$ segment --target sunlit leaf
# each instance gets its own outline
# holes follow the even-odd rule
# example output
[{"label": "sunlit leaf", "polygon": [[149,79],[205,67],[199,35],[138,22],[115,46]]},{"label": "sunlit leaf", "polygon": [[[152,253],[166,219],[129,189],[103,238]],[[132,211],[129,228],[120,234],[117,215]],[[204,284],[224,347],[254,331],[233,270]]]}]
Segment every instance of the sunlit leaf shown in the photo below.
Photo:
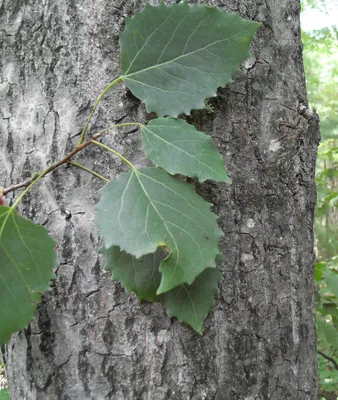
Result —
[{"label": "sunlit leaf", "polygon": [[3,389],[1,390],[0,391],[0,400],[9,400],[9,396],[8,391],[7,389]]},{"label": "sunlit leaf", "polygon": [[338,332],[335,328],[331,323],[327,323],[318,318],[317,321],[317,329],[319,333],[319,335],[324,335],[329,345],[333,347],[334,348],[338,348]]},{"label": "sunlit leaf", "polygon": [[141,127],[142,137],[146,153],[151,161],[156,165],[163,168],[171,174],[180,174],[192,177],[196,177],[202,182],[207,179],[211,179],[217,181],[229,181],[223,163],[221,155],[216,150],[213,144],[210,136],[196,130],[194,126],[189,124],[183,120],[171,118],[160,118],[152,120],[148,125]]},{"label": "sunlit leaf", "polygon": [[324,269],[326,268],[327,264],[328,263],[322,262],[318,262],[320,263],[316,263],[314,267],[315,269],[315,278],[316,282],[319,282],[322,278],[322,274]]},{"label": "sunlit leaf", "polygon": [[122,174],[115,180],[105,185],[101,191],[101,199],[97,206],[97,223],[104,241],[104,247],[118,246],[123,250],[137,258],[150,253],[154,253],[159,246],[165,246],[169,255],[161,264],[160,269],[162,276],[161,284],[157,292],[159,294],[167,291],[182,283],[191,284],[202,271],[209,267],[215,267],[215,257],[220,253],[218,244],[222,233],[217,224],[216,217],[210,210],[210,204],[204,201],[195,191],[193,186],[174,177],[159,168],[148,167],[139,169],[134,169],[130,172]]},{"label": "sunlit leaf", "polygon": [[32,318],[43,293],[49,288],[48,284],[53,275],[53,268],[56,264],[56,258],[54,250],[54,242],[49,236],[47,231],[44,227],[37,225],[22,217],[9,207],[1,206],[0,211],[0,325],[0,344],[7,342],[12,334],[21,328],[26,327]]},{"label": "sunlit leaf", "polygon": [[338,297],[338,273],[331,271],[333,270],[327,269],[323,272],[323,274],[327,287],[332,293],[337,299]]},{"label": "sunlit leaf", "polygon": [[120,38],[122,79],[135,95],[146,103],[148,112],[154,111],[160,116],[170,115],[175,117],[181,113],[190,114],[191,109],[203,109],[205,99],[216,95],[216,88],[231,82],[233,74],[238,71],[241,64],[249,55],[249,45],[254,35],[261,24],[256,22],[241,19],[238,15],[232,14],[226,11],[204,5],[189,5],[185,2],[168,6],[162,2],[157,6],[146,5],[145,9],[131,18],[126,18],[126,27]]}]

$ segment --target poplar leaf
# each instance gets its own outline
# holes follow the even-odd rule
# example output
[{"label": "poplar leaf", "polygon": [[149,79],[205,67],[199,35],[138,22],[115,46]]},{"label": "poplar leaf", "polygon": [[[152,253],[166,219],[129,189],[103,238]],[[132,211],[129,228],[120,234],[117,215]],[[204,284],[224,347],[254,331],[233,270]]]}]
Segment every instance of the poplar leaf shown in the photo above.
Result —
[{"label": "poplar leaf", "polygon": [[142,137],[145,150],[150,160],[157,166],[161,167],[171,174],[180,174],[192,177],[197,177],[201,183],[209,178],[216,181],[230,181],[224,167],[221,155],[216,150],[212,142],[211,137],[201,132],[197,131],[195,127],[180,119],[168,118],[158,118],[150,121],[148,125],[141,127]]},{"label": "poplar leaf", "polygon": [[161,275],[159,271],[160,262],[167,256],[160,247],[155,253],[146,255],[138,259],[131,255],[125,252],[120,250],[118,246],[113,246],[108,249],[101,248],[100,252],[104,254],[106,258],[106,269],[112,272],[112,279],[118,279],[122,284],[127,292],[134,292],[140,300],[160,301],[165,308],[169,317],[175,317],[188,324],[201,334],[203,322],[214,303],[214,298],[221,275],[218,268],[207,268],[197,277],[191,285],[186,284],[182,284],[171,290],[159,296],[156,295],[157,288],[160,283]]},{"label": "poplar leaf", "polygon": [[183,284],[166,293],[161,297],[161,301],[169,317],[175,317],[180,321],[188,324],[201,334],[203,322],[214,304],[214,298],[221,275],[218,268],[208,268],[199,275],[191,285]]},{"label": "poplar leaf", "polygon": [[156,294],[163,293],[182,283],[191,284],[202,271],[209,267],[215,267],[215,259],[219,252],[219,240],[223,233],[217,225],[216,217],[210,210],[211,205],[203,200],[195,191],[193,186],[171,176],[161,169],[153,167],[146,167],[121,174],[118,178],[104,186],[101,190],[101,199],[97,206],[97,216],[96,221],[104,241],[104,247],[118,246],[123,250],[137,258],[156,251],[157,247],[166,247],[168,255],[161,263],[160,268],[162,279]]},{"label": "poplar leaf", "polygon": [[160,263],[166,256],[163,250],[160,248],[154,253],[137,258],[123,251],[122,252],[118,246],[113,246],[108,249],[102,248],[99,251],[106,257],[106,265],[105,269],[112,272],[112,280],[119,280],[128,293],[133,292],[138,296],[139,300],[153,301],[157,297],[156,292],[159,286],[161,279],[161,275],[159,271],[159,267]]},{"label": "poplar leaf", "polygon": [[126,27],[120,38],[122,79],[136,97],[140,98],[145,102],[148,112],[155,112],[160,116],[170,115],[176,117],[181,113],[190,114],[191,109],[203,109],[205,99],[216,95],[217,87],[226,85],[232,81],[232,77],[239,69],[241,64],[249,55],[249,46],[254,35],[261,24],[256,22],[245,20],[236,15],[226,11],[204,5],[189,5],[185,2],[168,6],[162,2],[157,6],[146,5],[143,11],[130,18],[126,18]]},{"label": "poplar leaf", "polygon": [[55,243],[49,236],[47,231],[44,227],[37,225],[18,215],[16,211],[6,206],[0,206],[0,213],[0,336],[0,344],[6,343],[12,334],[21,328],[26,327],[34,315],[37,305],[41,300],[41,294],[48,290],[49,282],[53,275],[53,268],[56,264],[56,256],[54,250]]}]

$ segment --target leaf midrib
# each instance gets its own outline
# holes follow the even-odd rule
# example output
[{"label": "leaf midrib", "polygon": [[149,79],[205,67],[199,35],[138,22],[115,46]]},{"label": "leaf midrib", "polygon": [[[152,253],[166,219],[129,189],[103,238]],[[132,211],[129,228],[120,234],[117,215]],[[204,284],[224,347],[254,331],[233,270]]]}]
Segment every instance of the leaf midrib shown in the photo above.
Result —
[{"label": "leaf midrib", "polygon": [[[235,34],[227,38],[215,41],[216,42],[211,43],[204,47],[185,54],[183,54],[171,60],[158,64],[139,70],[129,74],[127,72],[126,75],[121,75],[121,79],[128,79],[133,76],[153,69],[158,68],[162,66],[167,65],[183,58],[193,55],[217,44],[226,41],[228,41],[233,38],[241,34],[243,34],[250,31],[245,30],[244,31],[235,33]],[[131,67],[132,66],[130,66],[127,71],[129,71]]]},{"label": "leaf midrib", "polygon": [[[161,140],[169,146],[169,145],[185,154],[190,157],[194,158],[199,164],[201,164],[209,169],[219,175],[219,172],[212,168],[208,165],[203,162],[195,156],[194,155],[187,152],[183,149],[174,145],[174,144],[165,140],[165,139],[158,135],[154,132],[150,130],[147,126],[144,126],[142,127],[151,133],[156,137]],[[202,139],[200,140],[195,140],[197,143],[201,141]]]},{"label": "leaf midrib", "polygon": [[147,177],[147,175],[140,173],[135,169],[131,172],[135,174],[144,193],[148,199],[149,202],[160,218],[162,220],[165,227],[167,231],[171,237],[175,245],[175,249],[177,252],[177,257],[175,265],[175,269],[176,267],[178,262],[179,256],[179,252],[177,244],[174,237],[172,233],[168,227],[166,222],[159,211],[154,204],[152,200],[142,182],[139,176],[140,175]]},{"label": "leaf midrib", "polygon": [[[30,292],[30,288],[15,261],[5,247],[2,242],[2,235],[4,231],[4,228],[6,224],[9,217],[10,216],[12,216],[14,222],[13,209],[11,208],[5,213],[7,214],[4,221],[3,225],[1,226],[0,235],[0,245],[3,249],[9,259],[15,267],[18,273],[21,278],[27,289],[28,293]],[[9,287],[6,285],[6,281],[3,278],[1,274],[0,273],[0,277],[4,285],[5,286],[17,305],[17,307],[24,320],[28,320],[25,314],[24,315],[21,306],[20,308],[20,303],[18,302],[16,297]],[[5,214],[4,214],[0,217],[2,218]]]}]

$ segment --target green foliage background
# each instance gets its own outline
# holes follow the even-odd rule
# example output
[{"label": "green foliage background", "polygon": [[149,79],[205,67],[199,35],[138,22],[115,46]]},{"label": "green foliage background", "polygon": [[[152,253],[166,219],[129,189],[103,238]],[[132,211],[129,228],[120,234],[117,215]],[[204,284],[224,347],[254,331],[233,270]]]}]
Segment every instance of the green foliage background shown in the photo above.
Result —
[{"label": "green foliage background", "polygon": [[[315,221],[316,246],[317,258],[315,269],[315,274],[317,285],[317,315],[318,357],[320,388],[321,399],[338,399],[338,222],[338,89],[338,30],[335,25],[318,30],[302,31],[304,49],[303,53],[309,103],[312,108],[316,110],[320,117],[321,141],[318,152],[316,178],[318,194]],[[311,8],[321,12],[329,13],[336,0],[304,0],[302,5],[304,13]]]}]

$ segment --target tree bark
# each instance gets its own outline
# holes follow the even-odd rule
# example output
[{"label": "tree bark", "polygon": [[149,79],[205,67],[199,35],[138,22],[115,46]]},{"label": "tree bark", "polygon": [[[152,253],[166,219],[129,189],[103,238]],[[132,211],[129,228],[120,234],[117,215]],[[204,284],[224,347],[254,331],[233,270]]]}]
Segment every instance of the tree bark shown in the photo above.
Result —
[{"label": "tree bark", "polygon": [[[74,167],[62,167],[45,178],[25,199],[20,210],[27,217],[47,227],[57,242],[59,265],[50,291],[46,294],[30,327],[13,336],[6,353],[11,400],[162,399],[252,400],[313,399],[317,398],[317,374],[315,320],[315,289],[313,277],[313,216],[316,197],[314,178],[316,153],[319,137],[318,118],[308,109],[302,58],[298,0],[211,0],[210,4],[238,13],[243,17],[263,22],[252,44],[252,55],[244,64],[231,85],[218,91],[218,97],[210,102],[214,110],[193,112],[189,119],[198,129],[209,132],[222,155],[232,181],[232,185],[210,182],[197,186],[198,193],[213,204],[224,234],[221,244],[225,259],[215,307],[205,322],[203,336],[167,316],[159,304],[139,303],[135,296],[126,294],[119,283],[111,281],[97,252],[101,242],[93,222],[94,208],[102,182]],[[95,99],[104,87],[119,74],[119,33],[123,28],[125,16],[143,8],[145,0],[58,0],[0,0],[1,63],[0,102],[1,185],[5,186],[22,181],[70,151],[76,143]],[[91,133],[118,121],[147,121],[145,107],[121,84],[106,97],[95,116]],[[129,128],[110,134],[105,141],[139,166],[147,164],[137,130]],[[78,157],[78,161],[113,179],[126,168],[119,160],[91,146]],[[13,193],[6,200],[12,203]]]}]

